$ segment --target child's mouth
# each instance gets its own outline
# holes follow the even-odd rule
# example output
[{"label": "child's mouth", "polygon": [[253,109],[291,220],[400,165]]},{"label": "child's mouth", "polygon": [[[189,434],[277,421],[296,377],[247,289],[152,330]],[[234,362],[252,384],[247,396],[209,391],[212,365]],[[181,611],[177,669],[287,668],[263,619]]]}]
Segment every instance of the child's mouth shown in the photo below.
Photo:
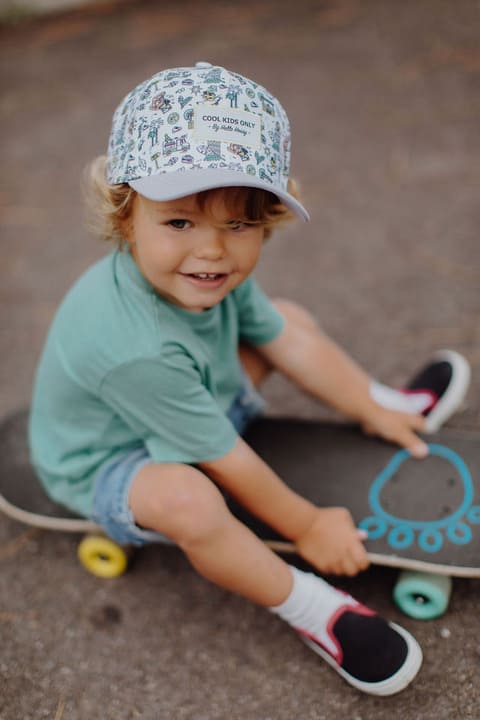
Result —
[{"label": "child's mouth", "polygon": [[213,280],[223,276],[223,274],[219,273],[197,273],[195,274],[190,274],[190,276],[196,278],[204,280]]},{"label": "child's mouth", "polygon": [[215,288],[220,286],[225,280],[229,276],[225,273],[182,273],[183,276],[195,284],[196,286],[201,287]]}]

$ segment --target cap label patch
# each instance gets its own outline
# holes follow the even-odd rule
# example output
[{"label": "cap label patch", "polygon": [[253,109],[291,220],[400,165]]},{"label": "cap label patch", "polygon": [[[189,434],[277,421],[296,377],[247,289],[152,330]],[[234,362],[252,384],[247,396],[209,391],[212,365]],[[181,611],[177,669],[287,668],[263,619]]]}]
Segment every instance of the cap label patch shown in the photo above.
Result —
[{"label": "cap label patch", "polygon": [[230,142],[254,148],[260,148],[261,140],[261,119],[258,115],[229,108],[224,108],[213,105],[204,104],[195,106],[194,119],[194,136],[197,140]]}]

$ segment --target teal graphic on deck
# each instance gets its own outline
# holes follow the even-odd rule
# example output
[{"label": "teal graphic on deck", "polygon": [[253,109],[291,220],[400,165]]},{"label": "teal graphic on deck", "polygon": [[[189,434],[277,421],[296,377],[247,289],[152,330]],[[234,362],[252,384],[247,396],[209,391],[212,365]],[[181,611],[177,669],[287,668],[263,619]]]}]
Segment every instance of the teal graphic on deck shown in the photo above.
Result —
[{"label": "teal graphic on deck", "polygon": [[368,532],[368,537],[372,540],[380,538],[387,534],[388,545],[394,550],[403,550],[411,546],[416,541],[422,550],[429,553],[436,553],[442,548],[444,541],[444,533],[451,542],[458,545],[466,545],[472,540],[472,531],[469,524],[480,524],[480,505],[473,505],[474,491],[471,475],[464,461],[456,452],[445,446],[437,444],[429,444],[430,455],[438,456],[450,462],[458,473],[463,486],[463,498],[458,507],[442,519],[431,521],[421,521],[398,517],[385,510],[381,501],[381,492],[394,477],[402,464],[413,456],[406,450],[398,451],[375,479],[369,491],[369,505],[374,514],[360,521],[359,527]]}]

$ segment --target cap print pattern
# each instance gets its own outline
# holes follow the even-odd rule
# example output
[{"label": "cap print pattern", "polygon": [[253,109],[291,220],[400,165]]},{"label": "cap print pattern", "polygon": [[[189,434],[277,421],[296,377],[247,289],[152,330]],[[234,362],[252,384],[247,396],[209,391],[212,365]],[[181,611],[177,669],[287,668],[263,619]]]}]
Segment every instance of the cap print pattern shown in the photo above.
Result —
[{"label": "cap print pattern", "polygon": [[290,130],[287,115],[277,99],[255,82],[222,68],[200,63],[198,67],[164,70],[139,85],[127,95],[114,114],[108,152],[107,179],[110,184],[126,183],[154,175],[169,173],[185,173],[192,170],[219,169],[242,173],[258,180],[263,185],[286,192],[290,162]]}]

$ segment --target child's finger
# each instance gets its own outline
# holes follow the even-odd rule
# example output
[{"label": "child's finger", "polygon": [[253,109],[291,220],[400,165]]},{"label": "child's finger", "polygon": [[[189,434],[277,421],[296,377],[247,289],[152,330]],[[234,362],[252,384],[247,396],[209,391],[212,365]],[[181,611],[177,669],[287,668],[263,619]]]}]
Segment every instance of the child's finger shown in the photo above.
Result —
[{"label": "child's finger", "polygon": [[415,458],[425,458],[429,453],[428,445],[415,433],[422,432],[425,428],[425,420],[421,415],[407,414],[403,414],[403,419],[401,426],[397,427],[396,437],[391,437],[400,445],[409,451]]},{"label": "child's finger", "polygon": [[424,432],[426,429],[426,422],[425,418],[421,415],[414,414],[410,414],[406,417],[408,417],[409,423],[412,429],[418,432]]},{"label": "child's finger", "polygon": [[362,544],[353,548],[348,556],[344,558],[343,565],[343,569],[344,573],[350,576],[355,575],[364,570],[366,570],[369,565],[369,561],[368,556]]},{"label": "child's finger", "polygon": [[425,458],[429,453],[429,449],[427,444],[417,436],[413,433],[409,433],[405,443],[404,442],[404,447],[410,452],[413,457],[420,459]]}]

